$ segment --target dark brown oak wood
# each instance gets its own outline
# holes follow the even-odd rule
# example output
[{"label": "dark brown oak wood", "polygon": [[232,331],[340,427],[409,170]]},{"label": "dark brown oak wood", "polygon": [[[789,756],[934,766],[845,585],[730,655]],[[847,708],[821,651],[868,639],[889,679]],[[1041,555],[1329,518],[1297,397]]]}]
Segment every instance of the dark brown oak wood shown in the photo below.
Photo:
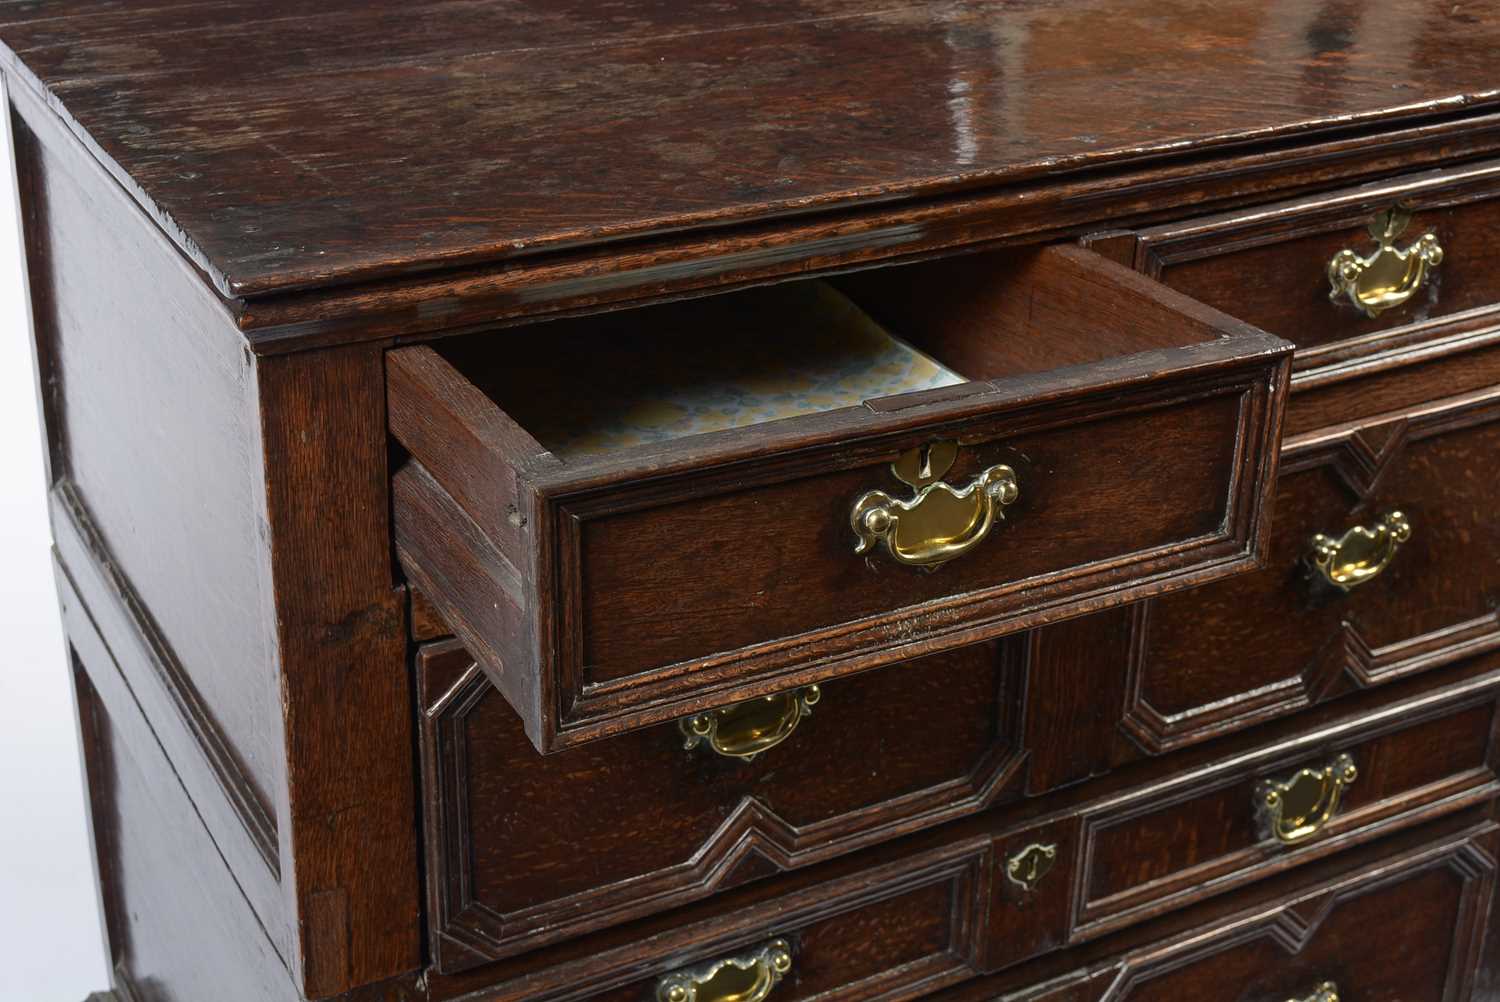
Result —
[{"label": "dark brown oak wood", "polygon": [[[1491,921],[1500,666],[1495,527],[1500,288],[1492,274],[1500,177],[1499,3],[1167,4],[1137,0],[655,2],[170,0],[152,4],[0,2],[0,58],[20,199],[59,588],[71,649],[114,1002],[472,1002],[649,998],[662,974],[787,936],[796,962],[770,1002],[929,998],[1295,998],[1333,976],[1349,998],[1462,1000],[1496,993],[1500,923]],[[723,294],[815,275],[837,283],[893,330],[968,377],[968,385],[583,460],[563,454],[496,376],[588,332],[649,354],[654,318],[735,308]],[[899,451],[943,436],[963,441],[956,479],[1003,460],[1021,472],[1022,496],[988,546],[932,575],[853,557],[847,510]],[[1437,280],[1410,306],[1371,323],[1325,302],[1325,259],[1397,200],[1449,250]],[[790,741],[745,764],[685,751],[676,717],[816,681],[827,691]],[[1299,591],[1305,541],[1400,505],[1416,534],[1387,574],[1342,600]],[[1298,847],[1276,848],[1254,818],[1256,783],[1350,753],[1362,773],[1326,830]],[[1055,846],[1054,869],[1030,890],[1007,878],[1007,860],[1035,845]],[[1368,936],[1397,915],[1409,940]]]},{"label": "dark brown oak wood", "polygon": [[[279,729],[269,726],[277,713],[275,684],[264,666],[273,644],[264,623],[252,613],[260,609],[261,568],[254,557],[260,516],[251,371],[240,337],[222,307],[160,234],[143,225],[140,212],[74,151],[48,146],[30,126],[39,111],[23,104],[11,120],[19,167],[29,194],[23,219],[52,461],[51,478],[68,481],[120,571],[129,580],[226,740],[239,770],[265,813],[272,813],[283,760]],[[155,430],[149,438],[134,433],[143,421]],[[202,602],[183,603],[183,594],[200,595]]]},{"label": "dark brown oak wood", "polygon": [[[1496,250],[1494,219],[1500,200],[1500,163],[1486,161],[1387,179],[1362,186],[1127,232],[1105,232],[1085,237],[1084,245],[1298,344],[1286,432],[1289,437],[1352,420],[1393,412],[1440,397],[1500,384],[1500,290],[1489,263]],[[1445,242],[1445,259],[1413,301],[1373,318],[1329,301],[1326,269],[1330,257],[1345,246],[1367,254],[1375,245],[1364,228],[1375,214],[1398,204],[1415,215],[1398,247],[1429,231]]]},{"label": "dark brown oak wood", "polygon": [[[974,954],[980,970],[1009,966],[1062,945],[1093,940],[1109,932],[1488,801],[1500,793],[1500,663],[1493,654],[1442,674],[1423,676],[1200,749],[1118,770],[1090,784],[1023,801],[1003,799],[985,814],[898,842],[776,875],[778,861],[802,862],[777,851],[778,834],[751,827],[750,842],[764,857],[736,871],[711,900],[625,928],[686,927],[672,915],[717,915],[737,901],[762,899],[874,859],[984,834],[994,841],[985,936]],[[500,713],[480,732],[433,732],[427,740],[460,743],[470,753],[460,758],[453,747],[432,748],[425,756],[424,780],[434,851],[430,871],[441,878],[431,903],[448,970],[431,982],[438,998],[492,984],[503,998],[527,985],[556,985],[564,970],[581,983],[608,975],[629,953],[609,960],[586,944],[612,941],[615,931],[561,943],[480,967],[483,958],[506,955],[501,910],[527,891],[521,872],[553,872],[555,881],[532,888],[532,895],[586,886],[605,863],[581,869],[568,841],[538,830],[560,822],[568,833],[597,824],[601,843],[616,839],[630,859],[654,852],[667,865],[634,885],[643,892],[676,878],[674,861],[701,848],[689,828],[689,791],[649,800],[669,804],[646,829],[629,820],[653,781],[614,783],[617,762],[636,776],[659,772],[670,782],[681,770],[641,758],[651,746],[677,753],[670,736],[648,730],[541,757],[523,743],[518,722]],[[1362,773],[1333,819],[1316,838],[1284,848],[1258,825],[1256,786],[1261,779],[1284,779],[1303,766],[1320,766],[1339,753],[1351,754]],[[777,788],[765,777],[826,775],[825,737],[800,748],[796,735],[758,766],[728,768],[718,780],[702,775],[696,782],[750,799],[758,815],[779,801]],[[442,713],[456,720],[475,669],[449,641],[423,655],[422,668],[434,685],[457,681]],[[582,820],[569,824],[567,809],[531,810],[550,794],[533,788],[507,797],[505,791],[552,767],[570,776],[569,790],[592,790]],[[1022,892],[1003,876],[1004,860],[1032,843],[1054,844],[1058,853],[1053,870],[1033,892]],[[840,687],[859,701],[861,681],[877,687],[879,675],[925,667],[900,666],[828,686],[830,701]],[[608,888],[596,885],[570,903],[617,907]],[[554,899],[544,915],[562,918],[565,899]],[[930,747],[922,756],[924,768],[943,753]],[[1043,720],[1054,703],[1048,699],[1031,718]],[[886,738],[891,754],[901,754],[898,737]],[[734,841],[742,831],[730,825],[721,838]],[[519,922],[529,913],[513,910],[502,917]],[[1047,723],[1055,733],[1069,722],[1061,717]],[[650,912],[651,900],[641,900],[635,914]],[[508,746],[496,746],[497,736],[509,732]],[[1048,689],[1028,683],[1044,700]],[[678,892],[676,902],[700,896]]]},{"label": "dark brown oak wood", "polygon": [[413,744],[404,671],[405,595],[391,583],[381,351],[371,345],[258,360],[256,372],[265,471],[270,573],[275,577],[275,622],[287,756],[288,815],[283,842],[295,879],[287,888],[301,929],[299,970],[306,995],[329,995],[417,965],[418,886],[412,761],[402,753]]},{"label": "dark brown oak wood", "polygon": [[[95,996],[103,1002],[198,1002],[205,997],[237,1002],[299,1002],[306,997],[293,982],[269,930],[244,897],[244,878],[228,868],[204,816],[189,794],[169,749],[153,734],[154,709],[135,701],[126,673],[88,617],[88,609],[66,576],[59,573],[59,596],[71,646],[73,687],[78,699],[80,736],[89,795],[87,805],[102,901],[101,911],[115,989]],[[328,998],[341,1002],[419,1002],[427,997],[410,976]]]},{"label": "dark brown oak wood", "polygon": [[[1308,997],[1321,982],[1334,981],[1342,998],[1394,998],[1443,1002],[1474,998],[1477,985],[1489,983],[1494,957],[1485,948],[1486,918],[1494,899],[1497,829],[1493,820],[1468,815],[1467,824],[1447,825],[1381,844],[1287,880],[1269,882],[1256,890],[1172,917],[934,997],[935,1002],[1079,1002],[1103,999],[1172,999],[1188,997],[1278,999]],[[1399,915],[1404,936],[1380,934]]]},{"label": "dark brown oak wood", "polygon": [[1374,352],[1366,352],[1357,341],[1347,345],[1348,355],[1334,350],[1325,351],[1323,365],[1294,375],[1284,433],[1288,439],[1302,437],[1333,426],[1405,412],[1434,400],[1500,386],[1500,306],[1477,308],[1452,317],[1410,326]]},{"label": "dark brown oak wood", "polygon": [[[428,857],[427,875],[435,961],[449,973],[711,894],[1015,799],[1025,755],[1019,735],[1020,661],[1012,647],[982,644],[826,684],[814,708],[785,742],[749,762],[721,757],[704,747],[686,751],[679,726],[667,723],[547,757],[535,753],[513,712],[461,645],[452,640],[424,646],[417,657]],[[574,852],[583,831],[596,859],[581,868]]]},{"label": "dark brown oak wood", "polygon": [[281,858],[272,821],[260,811],[252,790],[230,760],[224,739],[207,718],[203,703],[182,680],[179,667],[164,657],[159,635],[140,619],[140,601],[107,557],[98,534],[71,487],[64,485],[54,491],[51,508],[59,575],[68,579],[69,593],[63,608],[87,608],[92,627],[106,641],[116,668],[128,675],[129,682],[107,672],[92,681],[96,690],[119,700],[130,699],[151,724],[152,739],[167,751],[213,840],[236,875],[242,891],[267,926],[283,958],[292,950],[291,930],[278,920],[282,910]]},{"label": "dark brown oak wood", "polygon": [[157,997],[176,1002],[212,997],[238,1002],[296,1002],[300,997],[281,958],[224,862],[138,704],[133,701],[123,672],[88,619],[86,610],[63,577],[60,597],[74,657],[74,685],[78,698],[85,771],[90,790],[90,812],[102,892],[109,959],[124,1002],[137,997],[132,985],[158,985]]},{"label": "dark brown oak wood", "polygon": [[428,598],[416,587],[408,587],[409,603],[408,620],[412,640],[425,641],[437,639],[450,635],[451,630]]},{"label": "dark brown oak wood", "polygon": [[[602,13],[585,4],[432,0],[420,4],[183,3],[97,11],[86,3],[8,8],[0,25],[9,68],[39,90],[230,294],[253,293],[503,257],[627,236],[965,190],[1078,168],[1138,162],[1175,153],[1311,134],[1491,105],[1497,97],[1488,57],[1500,40],[1500,11],[1485,1],[1451,10],[1412,0],[1383,15],[1398,31],[1353,16],[1349,24],[1317,7],[1266,8],[1250,0],[1222,5],[1213,18],[1149,2],[953,6],[928,2],[874,9],[840,0],[718,6],[631,3]],[[184,25],[193,27],[194,45],[178,44]]]},{"label": "dark brown oak wood", "polygon": [[400,336],[432,336],[522,322],[531,317],[593,311],[761,284],[790,276],[929,257],[972,247],[1037,243],[1095,232],[1101,224],[1146,225],[1215,207],[1245,206],[1266,199],[1500,151],[1500,115],[1483,114],[1392,129],[1366,130],[1304,146],[1276,146],[1187,158],[1168,164],[1090,172],[1005,186],[992,193],[963,194],[752,225],[701,235],[691,232],[420,276],[258,298],[233,304],[253,350],[272,353],[311,345]]},{"label": "dark brown oak wood", "polygon": [[[1138,744],[1152,752],[1192,742],[1358,688],[1375,685],[1500,645],[1500,528],[1494,518],[1497,480],[1487,458],[1500,449],[1500,392],[1493,389],[1300,438],[1289,445],[1284,462],[1270,557],[1265,568],[1187,595],[1150,601],[1138,615],[1123,726]],[[1404,511],[1414,525],[1413,535],[1382,575],[1344,595],[1320,585],[1307,568],[1313,534],[1338,536],[1354,525],[1372,525],[1387,512]]]},{"label": "dark brown oak wood", "polygon": [[[1492,266],[1500,245],[1500,163],[1489,161],[1373,183],[1352,189],[1142,230],[1136,236],[1133,264],[1170,286],[1298,344],[1297,370],[1311,369],[1349,358],[1353,340],[1365,355],[1402,339],[1411,326],[1441,329],[1429,322],[1500,302],[1500,283]],[[1338,251],[1347,248],[1366,255],[1377,246],[1365,228],[1374,215],[1399,203],[1414,214],[1395,246],[1403,248],[1427,232],[1437,236],[1445,254],[1426,285],[1408,302],[1371,319],[1347,304],[1330,303],[1327,264]]]},{"label": "dark brown oak wood", "polygon": [[[1274,464],[1286,359],[1282,345],[1086,251],[1056,246],[1042,252],[967,259],[949,275],[932,266],[886,276],[883,295],[866,292],[878,317],[896,302],[951,304],[921,319],[890,313],[890,326],[974,382],[745,428],[561,460],[509,413],[495,377],[515,360],[489,338],[392,351],[387,365],[391,432],[413,456],[394,484],[396,544],[403,566],[486,668],[543,751],[723,703],[973,641],[1234,572],[1259,557],[1265,514],[1260,493]],[[949,482],[961,484],[999,461],[1015,468],[1021,495],[992,539],[931,574],[856,553],[847,511],[865,490],[899,488],[886,467],[902,450],[946,438],[963,443]],[[654,320],[649,313],[608,317],[605,335],[623,337]],[[1006,292],[1019,301],[1048,303],[1024,314],[1003,307]],[[1039,371],[1045,345],[1055,345],[1063,367]]]},{"label": "dark brown oak wood", "polygon": [[[61,566],[174,768],[230,877],[297,990],[320,996],[411,970],[420,963],[413,769],[404,662],[405,607],[390,566],[381,352],[377,346],[259,360],[250,352],[222,302],[99,164],[85,156],[46,108],[15,92],[8,116],[17,156],[42,409],[47,425],[53,525]],[[324,756],[337,756],[349,771],[323,769]]]},{"label": "dark brown oak wood", "polygon": [[[1230,887],[1361,840],[1387,818],[1444,809],[1446,801],[1472,802],[1500,791],[1495,770],[1500,754],[1495,742],[1496,708],[1492,692],[1487,702],[1422,713],[1350,739],[1332,738],[1318,757],[1288,762],[1282,766],[1260,765],[1249,775],[1222,782],[1200,774],[1084,816],[1082,870],[1076,885],[1077,928],[1091,934],[1123,926],[1144,912],[1159,911],[1164,903],[1200,897],[1205,886]],[[1262,776],[1285,781],[1301,767],[1323,769],[1336,753],[1347,753],[1360,771],[1357,781],[1343,794],[1338,811],[1313,842],[1293,849],[1269,840],[1257,816],[1257,783]]]},{"label": "dark brown oak wood", "polygon": [[1111,753],[1120,740],[1115,723],[1124,699],[1125,672],[1137,607],[1129,606],[1031,631],[1026,635],[1026,656],[1029,685],[1028,696],[1027,745],[1031,752],[1027,792],[1038,793],[1107,772],[1112,764]]}]

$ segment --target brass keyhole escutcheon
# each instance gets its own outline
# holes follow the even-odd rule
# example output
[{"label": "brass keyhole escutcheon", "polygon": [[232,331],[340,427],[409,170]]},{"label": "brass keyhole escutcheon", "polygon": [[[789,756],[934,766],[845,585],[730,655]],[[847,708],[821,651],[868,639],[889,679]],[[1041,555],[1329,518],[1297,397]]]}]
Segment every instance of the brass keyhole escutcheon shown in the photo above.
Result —
[{"label": "brass keyhole escutcheon", "polygon": [[1330,261],[1327,270],[1331,289],[1329,298],[1335,302],[1348,302],[1371,318],[1407,302],[1427,283],[1432,273],[1442,262],[1444,253],[1435,234],[1428,232],[1403,249],[1398,249],[1394,242],[1408,227],[1412,215],[1407,209],[1397,206],[1377,215],[1368,226],[1369,233],[1377,242],[1377,248],[1366,256],[1348,248],[1340,250]]},{"label": "brass keyhole escutcheon", "polygon": [[1006,869],[1007,877],[1028,892],[1033,891],[1041,880],[1055,865],[1058,846],[1054,844],[1031,844],[1008,858]]},{"label": "brass keyhole escutcheon", "polygon": [[1334,982],[1326,981],[1321,983],[1314,989],[1313,993],[1303,998],[1288,999],[1287,1002],[1339,1002],[1338,988]]},{"label": "brass keyhole escutcheon", "polygon": [[987,537],[995,523],[1004,519],[1002,508],[1018,499],[1019,487],[1014,469],[1004,464],[992,465],[959,489],[941,480],[956,462],[959,447],[955,441],[939,441],[903,452],[891,465],[892,476],[913,490],[911,499],[899,499],[882,490],[870,490],[855,501],[849,520],[857,539],[856,554],[864,555],[880,544],[897,563],[931,570],[974,549]]}]

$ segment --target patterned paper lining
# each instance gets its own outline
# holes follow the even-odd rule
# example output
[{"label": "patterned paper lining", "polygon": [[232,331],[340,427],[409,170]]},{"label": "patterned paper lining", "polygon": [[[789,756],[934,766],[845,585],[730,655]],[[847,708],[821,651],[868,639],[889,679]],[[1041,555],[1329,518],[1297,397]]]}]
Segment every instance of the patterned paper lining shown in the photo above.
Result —
[{"label": "patterned paper lining", "polygon": [[517,348],[522,354],[488,384],[496,400],[543,444],[561,457],[576,457],[854,405],[868,399],[965,382],[963,378],[889,334],[836,289],[822,282],[802,282],[636,313],[640,326],[625,329],[620,323],[559,325],[558,336],[529,338]]}]

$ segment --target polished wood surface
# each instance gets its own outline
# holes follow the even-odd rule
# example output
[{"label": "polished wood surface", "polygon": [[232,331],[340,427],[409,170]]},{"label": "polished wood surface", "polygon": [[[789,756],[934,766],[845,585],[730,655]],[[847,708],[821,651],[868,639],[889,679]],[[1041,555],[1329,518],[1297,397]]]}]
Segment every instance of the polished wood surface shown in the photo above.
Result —
[{"label": "polished wood surface", "polygon": [[[1213,780],[1154,791],[1131,802],[1090,814],[1085,820],[1086,870],[1079,880],[1078,926],[1093,934],[1123,925],[1167,903],[1200,896],[1205,885],[1237,885],[1287,866],[1300,849],[1329,850],[1331,844],[1350,845],[1380,831],[1391,819],[1419,815],[1457,794],[1473,799],[1500,791],[1495,772],[1500,756],[1495,740],[1496,706],[1491,692],[1487,703],[1449,708],[1385,733],[1332,743],[1315,757],[1260,768],[1241,779],[1221,786]],[[1315,838],[1296,848],[1270,842],[1257,811],[1257,787],[1262,778],[1285,780],[1302,768],[1322,769],[1339,753],[1349,754],[1360,774],[1343,793],[1337,811]]]},{"label": "polished wood surface", "polygon": [[[1417,0],[1373,4],[1147,3],[904,4],[875,10],[839,0],[717,5],[631,3],[601,12],[586,4],[437,2],[410,4],[184,3],[99,10],[86,3],[8,7],[0,24],[9,65],[50,98],[228,294],[244,294],[529,253],[559,246],[883,200],[935,195],[1233,144],[1484,106],[1497,100],[1489,55],[1500,41],[1500,13],[1490,2],[1445,9]],[[194,45],[178,44],[183,25],[193,27]]]},{"label": "polished wood surface", "polygon": [[[70,636],[86,622],[98,633],[125,682],[94,681],[104,701],[135,701],[182,782],[188,803],[248,920],[293,991],[327,996],[419,964],[420,929],[412,757],[392,751],[412,744],[405,694],[405,600],[390,571],[382,352],[373,345],[331,357],[314,353],[260,360],[250,352],[223,303],[98,163],[83,155],[51,110],[15,90],[9,113],[17,157],[43,410],[48,425],[50,512],[60,578],[76,593]],[[163,946],[134,963],[147,974],[171,952]],[[345,770],[324,770],[325,755],[346,762]]]}]

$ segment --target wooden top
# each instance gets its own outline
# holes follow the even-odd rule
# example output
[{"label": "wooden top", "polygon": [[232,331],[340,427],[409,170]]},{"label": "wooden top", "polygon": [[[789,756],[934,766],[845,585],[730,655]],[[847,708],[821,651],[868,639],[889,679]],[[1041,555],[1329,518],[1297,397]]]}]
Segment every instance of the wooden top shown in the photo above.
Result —
[{"label": "wooden top", "polygon": [[1036,176],[1367,125],[1500,103],[1500,0],[1013,0],[1009,2],[801,0],[161,0],[145,5],[118,0],[2,0],[0,26],[8,67],[39,90],[226,295],[242,297],[499,259],[607,240],[1006,185]]}]

